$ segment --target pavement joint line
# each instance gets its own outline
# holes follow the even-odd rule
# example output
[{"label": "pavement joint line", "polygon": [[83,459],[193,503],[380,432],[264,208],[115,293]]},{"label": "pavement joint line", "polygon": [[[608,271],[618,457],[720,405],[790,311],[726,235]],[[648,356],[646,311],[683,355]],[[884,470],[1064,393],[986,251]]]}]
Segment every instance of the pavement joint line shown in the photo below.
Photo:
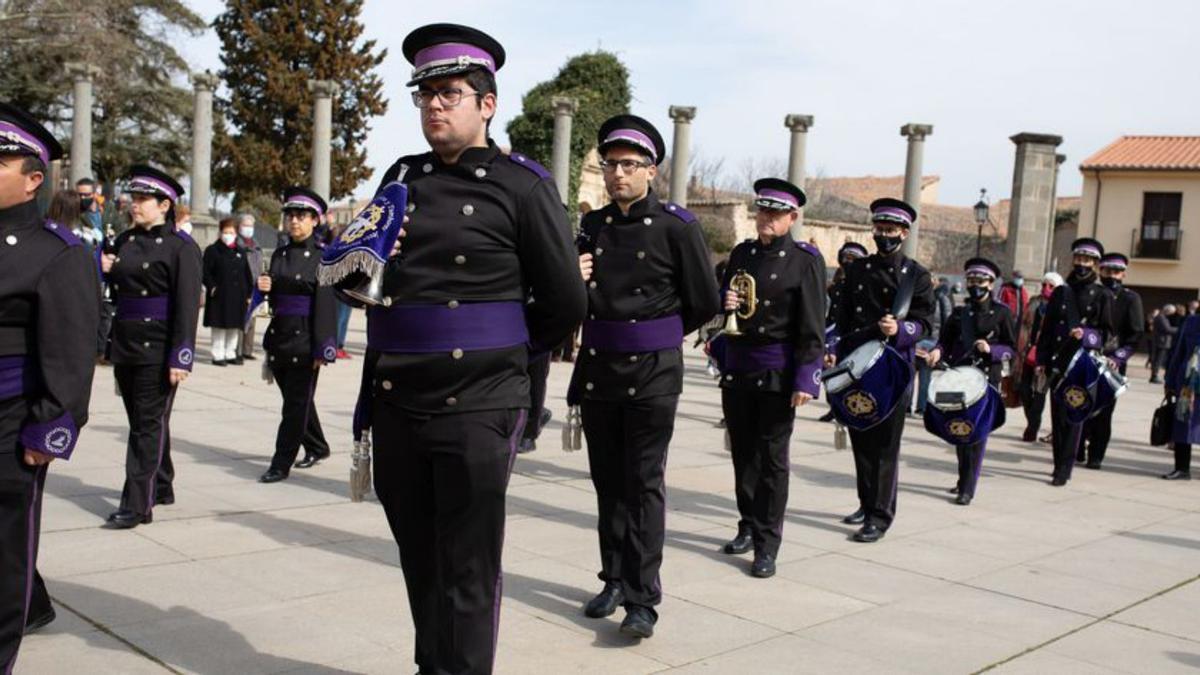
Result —
[{"label": "pavement joint line", "polygon": [[136,654],[161,667],[168,672],[178,675],[185,675],[183,672],[174,668],[142,647],[123,637],[104,624],[92,618],[63,601],[55,595],[51,595],[54,604],[67,610],[98,630],[124,645]]},{"label": "pavement joint line", "polygon": [[[1115,619],[1110,619],[1109,623],[1117,624],[1126,627],[1140,630],[1162,636],[1174,638],[1198,644],[1200,644],[1200,639],[1193,637],[1172,633],[1157,629],[1151,628],[1141,625]],[[1190,580],[1195,581],[1196,579]]]},{"label": "pavement joint line", "polygon": [[[971,675],[976,675],[993,670],[998,667],[1039,650],[1098,624],[1110,621],[1116,616],[1126,611],[1200,580],[1200,575],[1196,575],[1146,596],[1083,625],[1070,630],[1028,648],[1014,655],[988,665],[976,671]],[[1164,635],[1170,635],[1138,626],[1133,626],[1153,633]],[[1111,621],[1125,626],[1124,622]]]}]

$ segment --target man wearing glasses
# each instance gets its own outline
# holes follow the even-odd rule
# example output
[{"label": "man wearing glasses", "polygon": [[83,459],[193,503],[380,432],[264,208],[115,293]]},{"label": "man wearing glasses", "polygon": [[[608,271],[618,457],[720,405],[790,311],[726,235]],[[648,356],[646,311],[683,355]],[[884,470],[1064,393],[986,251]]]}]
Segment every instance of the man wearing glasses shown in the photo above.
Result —
[{"label": "man wearing glasses", "polygon": [[[368,345],[363,384],[374,436],[375,487],[397,542],[415,628],[415,660],[421,673],[491,673],[498,627],[506,488],[530,400],[527,364],[532,355],[558,345],[583,317],[586,302],[566,213],[549,173],[521,154],[503,155],[487,133],[498,106],[494,74],[505,62],[500,43],[474,28],[438,23],[412,31],[403,42],[403,52],[414,68],[411,82],[429,152],[402,157],[386,172],[381,186],[398,179],[409,185],[402,254],[397,250],[386,268],[382,288],[392,305],[368,312]],[[537,300],[526,305],[527,291]]]},{"label": "man wearing glasses", "polygon": [[682,337],[704,325],[719,309],[718,292],[698,219],[680,206],[659,201],[650,186],[666,150],[660,134],[647,120],[631,115],[617,115],[600,126],[598,141],[604,180],[611,203],[584,216],[578,242],[580,271],[588,289],[588,315],[568,397],[570,405],[580,405],[592,479],[597,495],[602,591],[585,606],[585,614],[593,619],[609,616],[622,604],[627,610],[620,632],[643,639],[652,636],[662,591],[659,579],[665,528],[665,465],[683,378]]}]

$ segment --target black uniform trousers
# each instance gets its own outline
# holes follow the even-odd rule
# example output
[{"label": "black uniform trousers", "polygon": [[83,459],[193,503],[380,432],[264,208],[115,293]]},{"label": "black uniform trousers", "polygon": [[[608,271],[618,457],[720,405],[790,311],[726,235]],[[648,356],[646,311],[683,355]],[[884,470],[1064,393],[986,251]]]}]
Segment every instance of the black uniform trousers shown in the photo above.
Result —
[{"label": "black uniform trousers", "polygon": [[1054,467],[1052,477],[1066,481],[1070,479],[1075,461],[1076,453],[1081,441],[1085,426],[1084,424],[1071,424],[1067,418],[1065,407],[1059,401],[1051,397],[1053,459]]},{"label": "black uniform trousers", "polygon": [[1027,365],[1023,368],[1019,385],[1019,392],[1027,424],[1026,429],[1032,429],[1035,433],[1041,429],[1047,394],[1045,390],[1038,392],[1036,388],[1036,368]]},{"label": "black uniform trousers", "polygon": [[[1112,418],[1117,400],[1098,412],[1085,424],[1084,437],[1086,445],[1081,442],[1076,451],[1076,459],[1080,462],[1089,462],[1097,464],[1103,462],[1112,434]],[[1120,374],[1125,375],[1125,366],[1121,365]]]},{"label": "black uniform trousers", "polygon": [[172,497],[174,472],[170,454],[169,420],[176,389],[169,384],[167,367],[162,364],[150,365],[114,365],[114,374],[120,390],[130,427],[127,446],[126,469],[126,480],[122,491],[121,508],[139,514],[146,515],[151,514],[156,498]]},{"label": "black uniform trousers", "polygon": [[275,452],[270,467],[288,474],[302,445],[306,454],[326,458],[330,453],[330,448],[324,436],[314,401],[314,395],[319,373],[310,361],[296,366],[272,367],[272,375],[281,392],[283,398],[281,420],[277,433]]},{"label": "black uniform trousers", "polygon": [[1182,472],[1190,473],[1190,466],[1192,454],[1192,447],[1190,443],[1173,443],[1173,448],[1175,464],[1175,469]]},{"label": "black uniform trousers", "polygon": [[583,399],[581,406],[582,426],[587,440],[589,467],[598,502],[598,529],[601,565],[600,580],[622,586],[626,606],[653,607],[661,602],[661,584],[659,576],[665,538],[665,469],[669,444],[673,435],[678,393],[622,402]]},{"label": "black uniform trousers", "polygon": [[958,463],[958,476],[957,489],[959,494],[964,494],[971,497],[975,495],[986,447],[987,439],[986,438],[975,443],[955,446]]},{"label": "black uniform trousers", "polygon": [[415,629],[415,660],[421,673],[454,674],[492,673],[502,591],[501,563],[505,518],[505,497],[517,445],[528,414],[523,408],[434,415],[414,413],[377,401],[374,413],[374,485],[397,543]]},{"label": "black uniform trousers", "polygon": [[541,418],[547,392],[547,382],[550,370],[550,354],[547,353],[536,358],[531,358],[527,367],[527,373],[530,379],[530,393],[531,405],[528,419],[523,436],[527,440],[536,440],[541,434]]},{"label": "black uniform trousers", "polygon": [[49,599],[36,569],[43,489],[47,467],[31,467],[24,464],[24,449],[19,439],[20,428],[30,411],[24,397],[14,397],[0,403],[0,672],[9,673],[15,661],[28,616],[46,613],[47,609],[38,610],[37,604],[49,608]]},{"label": "black uniform trousers", "polygon": [[866,521],[883,530],[888,529],[894,520],[896,511],[899,449],[907,412],[911,401],[912,389],[911,384],[908,391],[901,397],[891,415],[869,429],[860,431],[848,427],[855,463],[858,495],[861,508],[866,515]]},{"label": "black uniform trousers", "polygon": [[731,452],[734,470],[736,501],[740,517],[739,532],[750,531],[756,551],[776,556],[780,547],[789,491],[790,465],[790,441],[795,419],[795,409],[791,405],[791,396],[785,393],[745,391],[722,389],[722,407],[731,441]]}]

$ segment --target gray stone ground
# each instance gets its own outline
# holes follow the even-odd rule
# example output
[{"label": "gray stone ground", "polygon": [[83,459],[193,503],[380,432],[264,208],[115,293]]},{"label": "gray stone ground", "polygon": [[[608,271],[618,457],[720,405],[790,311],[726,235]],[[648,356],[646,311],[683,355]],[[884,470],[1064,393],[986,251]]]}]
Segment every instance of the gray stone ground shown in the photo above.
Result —
[{"label": "gray stone ground", "polygon": [[[778,576],[766,581],[747,576],[748,559],[718,552],[736,524],[731,467],[723,448],[718,393],[692,356],[667,475],[670,492],[662,616],[656,637],[634,645],[617,634],[619,615],[607,620],[586,620],[579,608],[597,590],[595,504],[584,453],[562,453],[559,432],[569,365],[553,366],[549,403],[556,415],[537,452],[518,458],[509,494],[504,599],[497,666],[498,673],[697,673],[974,672],[991,667],[1006,673],[1176,672],[1200,669],[1200,483],[1167,483],[1157,478],[1170,464],[1170,453],[1145,444],[1157,392],[1136,368],[1137,387],[1120,402],[1110,457],[1101,473],[1079,469],[1067,488],[1048,487],[1049,447],[1019,443],[1019,413],[993,438],[976,502],[966,509],[951,504],[944,489],[954,483],[955,454],[911,419],[903,448],[898,521],[883,543],[856,545],[838,518],[856,506],[851,455],[832,448],[830,427],[815,421],[825,404],[803,409],[794,434],[792,492]],[[257,365],[218,369],[202,362],[178,398],[172,423],[178,504],[156,509],[154,524],[121,533],[99,528],[120,497],[126,425],[108,368],[97,372],[91,422],[71,463],[55,463],[47,485],[40,566],[59,609],[59,620],[24,643],[17,673],[412,673],[412,632],[396,550],[377,502],[350,504],[347,495],[349,428],[360,359],[326,369],[318,393],[319,409],[336,455],[313,471],[295,471],[285,483],[263,486],[254,480],[266,467],[277,422],[278,393],[259,379]],[[357,314],[350,339],[356,355],[365,337]]]}]

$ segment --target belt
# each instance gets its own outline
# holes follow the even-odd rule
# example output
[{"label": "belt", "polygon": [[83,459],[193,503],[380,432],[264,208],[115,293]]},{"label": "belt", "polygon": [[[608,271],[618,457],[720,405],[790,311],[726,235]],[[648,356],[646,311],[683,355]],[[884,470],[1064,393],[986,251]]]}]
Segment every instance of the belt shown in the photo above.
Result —
[{"label": "belt", "polygon": [[5,400],[34,391],[38,385],[38,369],[30,355],[0,357],[0,400]]},{"label": "belt", "polygon": [[151,320],[166,321],[169,316],[169,298],[165,296],[147,297],[125,296],[117,296],[117,312],[116,319],[121,320]]},{"label": "belt", "polygon": [[270,297],[271,308],[275,316],[287,316],[306,317],[310,315],[313,300],[312,296],[307,295],[285,294],[272,294]]},{"label": "belt", "polygon": [[680,348],[683,338],[682,318],[678,315],[672,315],[663,318],[643,321],[620,321],[586,320],[583,325],[582,346],[586,348],[593,348],[601,352],[638,353]]},{"label": "belt", "polygon": [[740,373],[779,370],[785,370],[791,367],[794,361],[793,351],[789,345],[782,343],[775,343],[752,346],[739,344],[734,341],[729,341],[726,347],[724,366],[727,371]]},{"label": "belt", "polygon": [[443,305],[394,305],[390,307],[371,307],[368,311],[368,348],[386,352],[409,353],[427,353],[500,349],[523,345],[530,341],[522,302],[502,302],[460,303],[454,302]]}]

